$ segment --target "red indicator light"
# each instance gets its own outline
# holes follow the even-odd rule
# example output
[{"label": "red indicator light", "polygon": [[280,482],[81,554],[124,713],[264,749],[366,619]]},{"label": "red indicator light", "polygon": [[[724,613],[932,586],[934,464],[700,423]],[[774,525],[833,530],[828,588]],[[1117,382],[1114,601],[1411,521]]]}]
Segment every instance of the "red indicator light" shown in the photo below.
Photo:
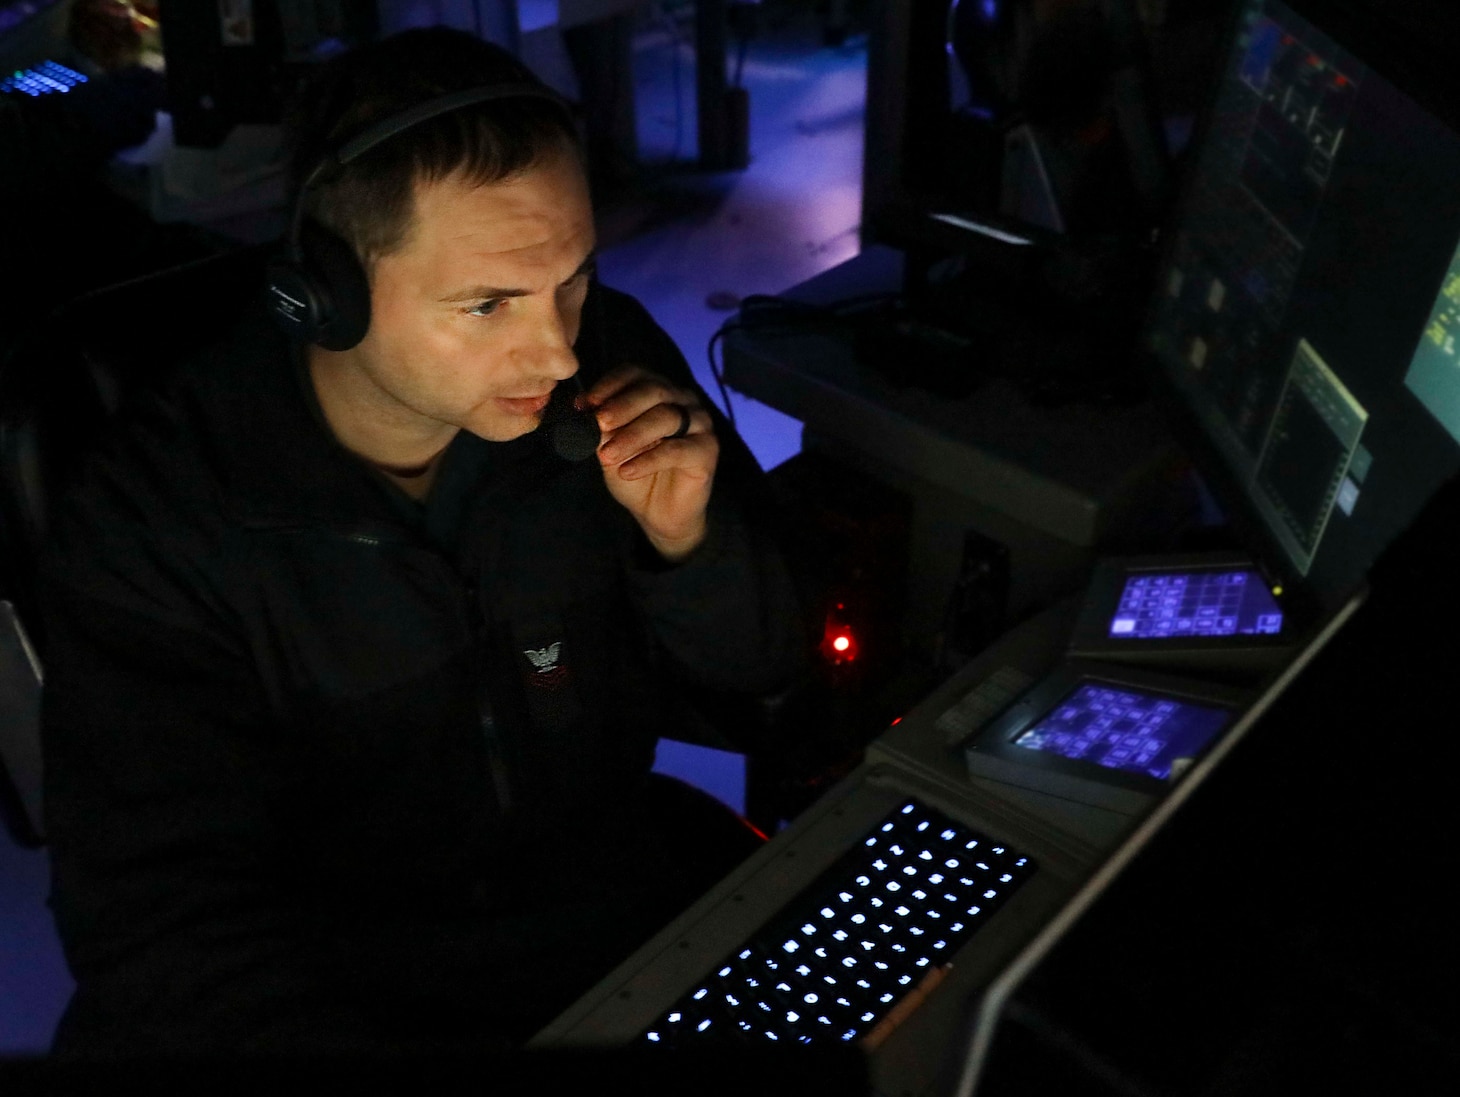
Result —
[{"label": "red indicator light", "polygon": [[823,643],[823,652],[831,662],[838,665],[855,661],[859,656],[858,646],[851,633],[842,629],[834,633],[829,632]]},{"label": "red indicator light", "polygon": [[901,722],[903,718],[900,716],[892,720],[891,726],[895,726]]},{"label": "red indicator light", "polygon": [[834,665],[850,663],[858,659],[860,652],[860,646],[855,632],[839,614],[834,611],[828,614],[820,647],[821,655]]}]

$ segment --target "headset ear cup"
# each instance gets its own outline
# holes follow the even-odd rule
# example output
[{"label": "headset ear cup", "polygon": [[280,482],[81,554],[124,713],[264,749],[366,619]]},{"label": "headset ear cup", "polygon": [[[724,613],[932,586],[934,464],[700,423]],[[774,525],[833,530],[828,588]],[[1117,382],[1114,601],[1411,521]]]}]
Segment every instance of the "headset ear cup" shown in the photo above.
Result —
[{"label": "headset ear cup", "polygon": [[293,341],[312,342],[327,316],[327,310],[311,277],[299,264],[284,258],[277,258],[268,265],[266,277],[269,304],[276,323]]},{"label": "headset ear cup", "polygon": [[314,341],[326,349],[338,351],[350,349],[364,338],[370,324],[370,292],[367,276],[353,249],[340,237],[311,222],[304,225],[301,235],[301,246],[311,278],[321,298],[325,313],[313,336]]}]

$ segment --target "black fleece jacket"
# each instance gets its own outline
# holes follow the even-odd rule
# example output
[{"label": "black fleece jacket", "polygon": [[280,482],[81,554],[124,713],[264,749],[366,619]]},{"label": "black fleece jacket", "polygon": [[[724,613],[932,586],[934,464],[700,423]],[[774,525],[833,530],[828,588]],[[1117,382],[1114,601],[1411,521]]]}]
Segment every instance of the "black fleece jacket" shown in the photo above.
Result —
[{"label": "black fleece jacket", "polygon": [[[606,489],[597,462],[565,463],[537,433],[495,444],[460,433],[423,511],[332,439],[293,352],[259,312],[177,374],[89,459],[56,521],[42,590],[47,641],[43,726],[54,911],[78,989],[57,1036],[57,1052],[144,1054],[183,1050],[310,1050],[476,1044],[526,1037],[653,928],[684,869],[646,829],[639,799],[657,738],[676,729],[673,682],[752,693],[778,687],[794,669],[800,639],[761,470],[716,412],[721,449],[706,543],[682,565],[665,567]],[[633,299],[597,286],[579,349],[585,384],[620,362],[637,362],[688,388],[695,382],[675,346]]]}]

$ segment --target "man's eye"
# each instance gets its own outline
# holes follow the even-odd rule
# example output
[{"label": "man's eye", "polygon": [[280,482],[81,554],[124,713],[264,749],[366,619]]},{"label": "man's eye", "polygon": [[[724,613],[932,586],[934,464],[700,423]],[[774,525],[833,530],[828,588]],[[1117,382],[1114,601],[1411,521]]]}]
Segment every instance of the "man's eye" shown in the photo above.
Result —
[{"label": "man's eye", "polygon": [[490,299],[482,302],[468,310],[468,314],[475,316],[488,316],[495,312],[502,303],[502,299]]}]

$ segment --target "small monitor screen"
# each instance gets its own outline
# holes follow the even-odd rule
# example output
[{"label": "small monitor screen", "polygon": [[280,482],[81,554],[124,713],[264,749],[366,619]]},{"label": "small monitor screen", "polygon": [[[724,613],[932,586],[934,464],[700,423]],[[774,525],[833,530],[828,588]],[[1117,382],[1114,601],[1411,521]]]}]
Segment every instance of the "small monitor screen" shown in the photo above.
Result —
[{"label": "small monitor screen", "polygon": [[1176,637],[1222,637],[1240,635],[1274,635],[1282,632],[1283,614],[1259,573],[1249,568],[1179,572],[1130,574],[1126,577],[1118,608],[1109,623],[1109,637],[1116,640],[1161,639]]},{"label": "small monitor screen", "polygon": [[1079,685],[1044,717],[1013,740],[1014,746],[1051,753],[1117,770],[1146,775],[1163,781],[1182,774],[1232,718],[1231,710],[1191,702],[1153,692],[1087,681]]}]

